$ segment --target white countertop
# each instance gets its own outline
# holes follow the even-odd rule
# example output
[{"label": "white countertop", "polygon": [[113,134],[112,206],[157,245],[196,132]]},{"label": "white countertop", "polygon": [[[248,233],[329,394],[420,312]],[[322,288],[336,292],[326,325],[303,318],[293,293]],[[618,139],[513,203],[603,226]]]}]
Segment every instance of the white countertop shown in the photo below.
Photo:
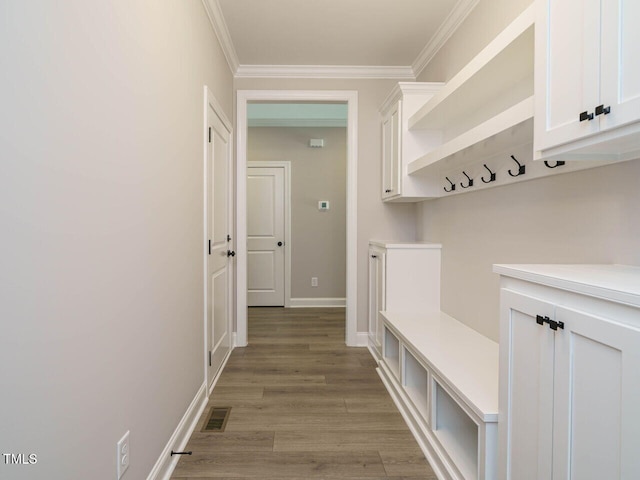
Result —
[{"label": "white countertop", "polygon": [[493,266],[493,271],[498,274],[575,292],[640,307],[640,267],[623,265],[599,264],[518,264],[512,265],[498,264]]}]

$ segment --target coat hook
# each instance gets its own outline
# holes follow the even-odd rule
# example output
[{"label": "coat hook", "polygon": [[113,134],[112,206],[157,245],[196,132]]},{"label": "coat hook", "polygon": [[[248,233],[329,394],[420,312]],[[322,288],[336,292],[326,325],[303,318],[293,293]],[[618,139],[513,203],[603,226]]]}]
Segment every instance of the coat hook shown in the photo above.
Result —
[{"label": "coat hook", "polygon": [[550,165],[548,161],[544,161],[545,166],[549,168],[557,168],[557,167],[565,165],[566,162],[564,161],[556,161],[556,164],[553,166]]},{"label": "coat hook", "polygon": [[460,184],[461,187],[464,188],[468,188],[473,186],[474,181],[467,175],[465,171],[463,171],[463,174],[467,177],[468,181],[468,183],[466,186],[461,183]]},{"label": "coat hook", "polygon": [[516,174],[512,173],[511,169],[508,170],[509,175],[513,177],[516,177],[525,174],[526,169],[524,164],[520,164],[513,154],[512,156],[511,154],[511,158],[515,161],[519,168],[518,169],[518,173]]},{"label": "coat hook", "polygon": [[445,192],[449,193],[450,192],[455,191],[456,185],[452,182],[451,181],[448,177],[445,177],[448,182],[449,182],[451,187],[450,188],[448,191],[446,187],[444,187]]},{"label": "coat hook", "polygon": [[490,179],[486,181],[484,177],[481,177],[481,180],[485,183],[490,183],[496,180],[496,173],[492,172],[486,164],[484,164],[484,167],[488,170],[490,174]]}]

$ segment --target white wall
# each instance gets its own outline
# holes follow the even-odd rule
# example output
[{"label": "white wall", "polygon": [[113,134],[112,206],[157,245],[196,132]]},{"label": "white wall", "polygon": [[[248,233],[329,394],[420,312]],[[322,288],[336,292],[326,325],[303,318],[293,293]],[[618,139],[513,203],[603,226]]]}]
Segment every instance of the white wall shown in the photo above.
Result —
[{"label": "white wall", "polygon": [[357,205],[358,224],[357,228],[358,270],[358,332],[367,332],[368,279],[368,241],[372,238],[394,241],[415,240],[416,233],[415,206],[410,204],[398,205],[390,205],[381,203],[381,132],[379,107],[397,82],[390,80],[347,80],[325,79],[235,79],[234,90],[352,90],[358,92],[358,190]]},{"label": "white wall", "polygon": [[[291,166],[291,246],[291,298],[327,298],[344,299],[346,295],[346,207],[347,147],[346,127],[253,127],[248,129],[247,144],[247,157],[249,161],[289,161]],[[324,139],[324,148],[309,148],[310,138]],[[330,210],[318,211],[319,200],[330,201]],[[318,277],[318,287],[311,287],[311,277]]]},{"label": "white wall", "polygon": [[[619,263],[640,265],[640,217],[637,213],[640,197],[637,181],[640,176],[640,160],[540,179],[421,203],[418,210],[418,228],[421,239],[442,243],[442,309],[494,340],[498,340],[499,306],[499,277],[491,272],[493,263]],[[478,6],[420,76],[421,81],[448,80],[528,5],[529,0],[481,0]]]},{"label": "white wall", "polygon": [[2,227],[2,254],[0,261],[0,453],[37,453],[38,463],[32,466],[5,465],[0,456],[0,479],[115,479],[115,444],[126,430],[131,430],[131,467],[124,478],[145,479],[203,381],[203,85],[209,85],[230,118],[232,114],[232,77],[200,1],[158,2],[134,0],[99,2],[68,0],[64,2],[7,0],[0,3],[0,223]]}]

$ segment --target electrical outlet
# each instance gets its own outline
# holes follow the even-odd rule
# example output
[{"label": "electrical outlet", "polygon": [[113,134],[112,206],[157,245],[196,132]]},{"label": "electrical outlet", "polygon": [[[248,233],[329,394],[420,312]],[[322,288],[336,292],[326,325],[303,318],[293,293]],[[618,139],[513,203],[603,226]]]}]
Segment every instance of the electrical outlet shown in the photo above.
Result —
[{"label": "electrical outlet", "polygon": [[318,285],[318,277],[312,277],[311,280],[311,286],[313,287],[317,287]]},{"label": "electrical outlet", "polygon": [[124,473],[128,469],[130,462],[130,451],[129,436],[130,432],[128,430],[118,442],[117,445],[117,479],[120,480]]}]

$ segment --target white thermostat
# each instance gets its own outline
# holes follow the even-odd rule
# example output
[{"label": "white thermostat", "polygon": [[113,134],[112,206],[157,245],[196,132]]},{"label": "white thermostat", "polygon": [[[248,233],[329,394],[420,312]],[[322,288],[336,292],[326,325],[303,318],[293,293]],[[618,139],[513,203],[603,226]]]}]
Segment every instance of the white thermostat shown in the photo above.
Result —
[{"label": "white thermostat", "polygon": [[318,204],[318,209],[321,211],[328,211],[330,207],[329,201],[319,201]]}]

